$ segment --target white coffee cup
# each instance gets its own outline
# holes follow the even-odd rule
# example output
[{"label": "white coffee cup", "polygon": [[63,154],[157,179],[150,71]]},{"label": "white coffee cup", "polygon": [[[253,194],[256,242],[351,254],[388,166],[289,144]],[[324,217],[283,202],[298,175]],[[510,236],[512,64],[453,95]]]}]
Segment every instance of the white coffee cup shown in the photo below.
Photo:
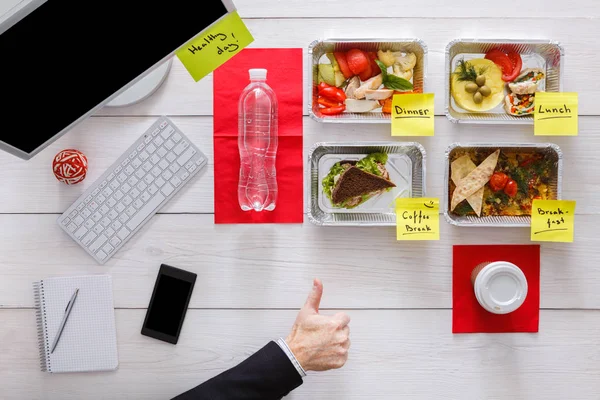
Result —
[{"label": "white coffee cup", "polygon": [[513,263],[502,261],[492,262],[479,264],[473,271],[471,278],[474,288],[475,295],[480,305],[489,312],[496,314],[507,314],[516,310],[524,303],[528,290],[528,285],[527,280],[522,270]]}]

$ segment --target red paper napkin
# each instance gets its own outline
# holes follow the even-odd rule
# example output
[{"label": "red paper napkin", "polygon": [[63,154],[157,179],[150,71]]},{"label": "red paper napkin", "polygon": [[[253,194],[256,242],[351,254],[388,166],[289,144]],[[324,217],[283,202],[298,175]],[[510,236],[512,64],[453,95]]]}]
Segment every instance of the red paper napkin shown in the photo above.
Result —
[{"label": "red paper napkin", "polygon": [[[246,48],[213,72],[214,84],[214,191],[215,223],[303,223],[303,140],[302,136],[303,98],[303,52],[301,48],[274,48],[262,49]],[[237,109],[239,97],[244,88],[250,83],[248,72],[252,68],[264,68],[268,70],[267,83],[276,93],[279,106],[279,135],[276,165],[278,188],[278,200],[274,211],[242,211],[239,205],[237,195],[240,161],[237,138],[238,134],[238,114]]]},{"label": "red paper napkin", "polygon": [[[453,251],[453,333],[471,333],[486,332],[490,333],[511,332],[538,332],[540,295],[539,281],[540,277],[540,245],[455,245]],[[516,264],[524,273],[528,282],[528,292],[525,302],[515,311],[509,314],[499,315],[488,312],[477,301],[470,278],[473,268],[485,261],[506,261]]]}]

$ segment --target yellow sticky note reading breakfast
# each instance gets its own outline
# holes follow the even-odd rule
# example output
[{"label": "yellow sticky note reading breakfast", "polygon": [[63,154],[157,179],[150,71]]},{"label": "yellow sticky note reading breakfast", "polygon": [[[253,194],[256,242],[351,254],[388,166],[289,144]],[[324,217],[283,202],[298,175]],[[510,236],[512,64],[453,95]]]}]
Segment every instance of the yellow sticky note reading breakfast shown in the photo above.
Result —
[{"label": "yellow sticky note reading breakfast", "polygon": [[563,136],[578,136],[578,93],[544,92],[536,92],[534,102],[534,135],[540,135]]},{"label": "yellow sticky note reading breakfast", "polygon": [[213,71],[255,40],[254,39],[241,19],[236,10],[229,13],[209,27],[199,35],[176,52],[177,56],[182,63],[196,82]]},{"label": "yellow sticky note reading breakfast", "polygon": [[392,136],[434,136],[434,93],[426,93],[424,94],[401,94],[393,96],[392,105],[391,124]]},{"label": "yellow sticky note reading breakfast", "polygon": [[534,200],[532,206],[531,241],[568,242],[573,242],[574,236],[574,222],[576,202],[565,200]]},{"label": "yellow sticky note reading breakfast", "polygon": [[439,240],[440,236],[439,231],[439,199],[435,198],[399,198],[396,202],[397,240]]}]

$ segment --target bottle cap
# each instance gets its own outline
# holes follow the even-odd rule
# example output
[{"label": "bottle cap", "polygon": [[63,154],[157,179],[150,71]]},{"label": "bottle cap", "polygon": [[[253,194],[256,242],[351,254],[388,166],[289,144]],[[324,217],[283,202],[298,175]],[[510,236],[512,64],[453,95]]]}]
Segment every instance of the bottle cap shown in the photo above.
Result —
[{"label": "bottle cap", "polygon": [[267,69],[249,69],[249,73],[250,79],[257,79],[266,80],[267,76]]},{"label": "bottle cap", "polygon": [[485,267],[478,273],[474,286],[475,294],[478,301],[484,309],[495,314],[506,314],[517,310],[524,302],[527,295],[528,287],[527,280],[522,270],[512,263],[503,261],[499,261],[491,263]]}]

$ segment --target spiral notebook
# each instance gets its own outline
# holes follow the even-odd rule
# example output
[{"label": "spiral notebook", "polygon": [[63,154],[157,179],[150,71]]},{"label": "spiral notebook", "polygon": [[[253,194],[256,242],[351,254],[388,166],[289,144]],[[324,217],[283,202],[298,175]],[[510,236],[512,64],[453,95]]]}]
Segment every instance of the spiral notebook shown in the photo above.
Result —
[{"label": "spiral notebook", "polygon": [[[54,373],[104,371],[115,370],[118,365],[117,346],[111,275],[88,275],[86,276],[56,277],[34,282],[34,292],[37,311],[38,334],[41,366],[42,371]],[[57,334],[67,305],[76,288],[79,291],[54,352],[51,353],[52,342]]]}]

